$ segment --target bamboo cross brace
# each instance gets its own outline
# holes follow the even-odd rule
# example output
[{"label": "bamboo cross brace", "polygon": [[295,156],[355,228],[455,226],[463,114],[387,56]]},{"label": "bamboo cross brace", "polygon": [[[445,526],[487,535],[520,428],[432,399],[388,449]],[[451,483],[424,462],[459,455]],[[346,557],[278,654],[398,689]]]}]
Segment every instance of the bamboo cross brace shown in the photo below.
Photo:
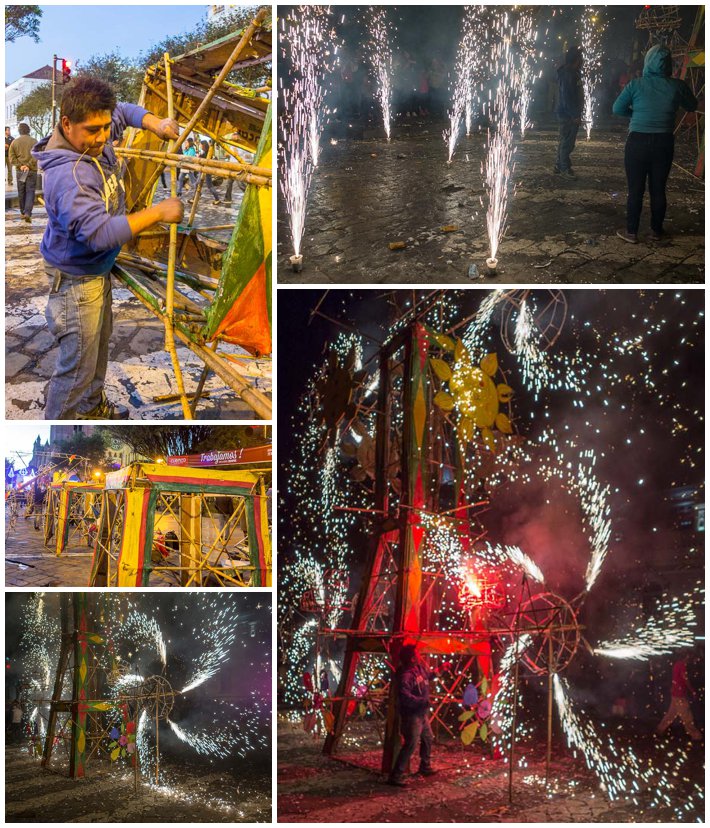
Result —
[{"label": "bamboo cross brace", "polygon": [[[256,32],[270,12],[270,8],[266,6],[261,8],[243,34],[235,48],[178,138],[169,143],[169,152],[173,153],[180,149],[197,124],[200,118],[227,77]],[[166,52],[164,56],[166,75],[166,89],[169,117],[174,118],[174,103],[172,85],[172,78],[169,65],[169,56]],[[152,188],[160,173],[159,167],[150,177],[139,199]]]},{"label": "bamboo cross brace", "polygon": [[134,157],[145,160],[153,160],[161,163],[165,166],[173,165],[199,172],[205,170],[229,177],[236,177],[240,175],[249,174],[255,179],[264,179],[270,186],[272,173],[271,169],[248,164],[239,158],[236,163],[212,158],[210,160],[197,158],[193,160],[189,157],[180,154],[140,148],[128,148],[116,147],[116,154],[121,157]]},{"label": "bamboo cross brace", "polygon": [[[191,209],[187,224],[188,229],[188,233],[184,234],[181,246],[177,257],[182,261],[186,246],[189,238],[189,234],[193,227],[194,222],[205,182],[205,177],[211,173],[205,171],[200,173],[196,189],[193,195],[193,200]],[[211,160],[214,152],[214,144],[209,144],[208,153],[205,160]]]},{"label": "bamboo cross brace", "polygon": [[[189,403],[185,391],[181,369],[177,355],[174,336],[174,307],[175,273],[177,246],[177,223],[171,222],[170,229],[166,291],[165,334],[165,347],[171,357],[184,418],[189,421],[193,419]],[[166,51],[164,57],[168,98],[168,112],[171,119],[174,115],[173,106],[170,58]],[[171,168],[171,197],[176,198],[177,187],[176,170]]]}]

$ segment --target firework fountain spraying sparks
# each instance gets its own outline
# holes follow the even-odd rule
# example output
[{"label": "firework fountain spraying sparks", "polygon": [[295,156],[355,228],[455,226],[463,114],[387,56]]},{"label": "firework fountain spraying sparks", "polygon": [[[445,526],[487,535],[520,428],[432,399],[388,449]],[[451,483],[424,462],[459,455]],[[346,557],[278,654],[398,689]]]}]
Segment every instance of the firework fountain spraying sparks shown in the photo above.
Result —
[{"label": "firework fountain spraying sparks", "polygon": [[514,169],[514,156],[515,152],[513,122],[519,107],[520,78],[511,49],[513,37],[513,32],[508,13],[500,13],[496,16],[495,39],[491,55],[490,76],[498,79],[487,105],[494,132],[488,131],[487,154],[481,168],[488,199],[487,214],[487,228],[490,245],[490,256],[487,260],[489,271],[496,271],[498,247],[506,229],[508,200],[510,193],[510,184]]},{"label": "firework fountain spraying sparks", "polygon": [[483,67],[488,28],[485,23],[485,9],[480,6],[466,6],[464,10],[463,26],[457,54],[452,95],[452,104],[449,113],[450,127],[442,133],[448,150],[448,163],[452,160],[461,132],[462,122],[465,114],[466,135],[470,135],[473,121],[475,95],[474,86],[480,80],[479,76]]},{"label": "firework fountain spraying sparks", "polygon": [[288,215],[294,252],[291,261],[295,271],[299,271],[302,263],[301,247],[305,224],[308,196],[313,172],[319,161],[321,136],[325,114],[326,77],[331,70],[336,49],[330,46],[331,40],[329,36],[331,17],[331,6],[301,6],[296,8],[291,17],[281,20],[283,53],[290,66],[291,83],[289,87],[280,86],[282,106],[279,124],[281,149],[280,156],[280,184]]},{"label": "firework fountain spraying sparks", "polygon": [[589,141],[594,119],[596,104],[594,96],[595,91],[600,82],[602,54],[601,43],[604,26],[600,19],[599,11],[595,7],[587,6],[583,10],[581,29],[581,36],[583,63],[582,68],[582,81],[584,96],[584,103],[583,118],[585,125],[587,141]]},{"label": "firework fountain spraying sparks", "polygon": [[365,21],[368,31],[368,36],[365,46],[368,58],[375,83],[375,94],[381,109],[385,134],[388,142],[390,141],[392,116],[393,66],[392,39],[394,28],[390,23],[386,7],[378,6],[369,6],[365,14]]}]

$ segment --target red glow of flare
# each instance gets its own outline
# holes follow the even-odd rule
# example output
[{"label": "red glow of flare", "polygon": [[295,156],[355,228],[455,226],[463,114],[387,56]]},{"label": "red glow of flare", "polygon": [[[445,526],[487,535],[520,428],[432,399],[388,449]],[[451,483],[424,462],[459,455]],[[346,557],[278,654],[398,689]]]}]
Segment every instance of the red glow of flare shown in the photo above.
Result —
[{"label": "red glow of flare", "polygon": [[474,597],[481,598],[482,594],[480,586],[474,573],[468,573],[466,577],[464,588],[465,592]]}]

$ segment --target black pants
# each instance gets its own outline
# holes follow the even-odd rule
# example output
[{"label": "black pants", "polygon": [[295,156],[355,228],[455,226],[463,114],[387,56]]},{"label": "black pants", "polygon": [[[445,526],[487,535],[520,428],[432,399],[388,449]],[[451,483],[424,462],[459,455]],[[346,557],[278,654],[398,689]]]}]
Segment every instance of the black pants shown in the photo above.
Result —
[{"label": "black pants", "polygon": [[560,116],[559,121],[560,126],[559,131],[559,135],[557,159],[557,167],[561,173],[571,169],[571,161],[570,156],[576,145],[576,139],[580,124],[579,120]]},{"label": "black pants", "polygon": [[34,203],[37,180],[37,173],[33,171],[29,171],[26,175],[17,169],[16,170],[17,185],[19,205],[21,214],[26,216],[31,217]]},{"label": "black pants", "polygon": [[632,234],[637,234],[639,226],[647,178],[649,189],[651,216],[651,228],[654,233],[661,234],[667,206],[665,188],[672,165],[674,150],[674,135],[669,133],[648,133],[630,132],[627,139],[624,160],[628,186],[627,217],[627,231]]}]

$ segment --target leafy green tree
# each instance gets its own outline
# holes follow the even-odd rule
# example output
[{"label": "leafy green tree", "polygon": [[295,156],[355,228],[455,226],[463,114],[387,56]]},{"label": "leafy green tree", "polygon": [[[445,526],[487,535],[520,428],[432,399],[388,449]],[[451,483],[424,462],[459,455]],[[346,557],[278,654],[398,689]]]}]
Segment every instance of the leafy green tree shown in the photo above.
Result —
[{"label": "leafy green tree", "polygon": [[[52,100],[51,83],[45,83],[34,88],[17,106],[17,120],[27,122],[35,137],[41,138],[49,134],[51,127],[51,104]],[[57,103],[58,107],[61,94],[61,87],[57,87],[58,98]]]},{"label": "leafy green tree", "polygon": [[40,22],[42,11],[41,7],[37,5],[28,5],[24,6],[5,6],[5,35],[6,43],[13,43],[19,38],[25,36],[29,37],[37,43],[40,42],[39,32]]},{"label": "leafy green tree", "polygon": [[109,425],[99,427],[102,432],[124,442],[141,455],[152,458],[190,454],[215,449],[227,450],[265,443],[264,427],[199,425],[183,426],[157,426],[135,425],[129,426]]},{"label": "leafy green tree", "polygon": [[69,455],[74,455],[87,459],[96,465],[103,465],[106,460],[106,442],[104,434],[98,429],[88,436],[82,432],[77,432],[70,438],[58,443],[58,448],[61,453]]},{"label": "leafy green tree", "polygon": [[[162,60],[166,51],[173,57],[180,55],[245,28],[249,25],[260,7],[258,4],[249,6],[236,7],[228,14],[215,21],[204,21],[196,26],[193,30],[180,35],[172,36],[164,39],[139,56],[138,63],[144,69]],[[265,83],[271,76],[271,67],[266,64],[261,66],[248,67],[231,75],[229,79],[233,82],[248,85],[257,85]]]},{"label": "leafy green tree", "polygon": [[87,76],[100,79],[111,85],[120,101],[135,103],[140,95],[143,75],[142,69],[133,62],[127,59],[118,52],[114,51],[103,55],[93,55],[87,60],[77,64],[76,77]]}]

